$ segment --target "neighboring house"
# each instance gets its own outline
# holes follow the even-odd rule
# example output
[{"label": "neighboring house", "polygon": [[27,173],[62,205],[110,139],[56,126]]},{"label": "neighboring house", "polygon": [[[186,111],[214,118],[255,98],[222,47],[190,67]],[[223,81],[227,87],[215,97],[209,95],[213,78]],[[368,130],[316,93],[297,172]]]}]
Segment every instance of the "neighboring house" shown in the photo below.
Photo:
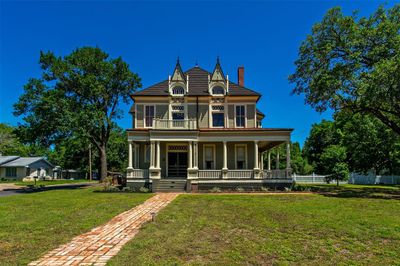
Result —
[{"label": "neighboring house", "polygon": [[[196,66],[183,73],[178,60],[172,75],[166,80],[134,93],[131,97],[134,103],[130,111],[133,117],[132,129],[128,129],[129,155],[129,164],[127,170],[127,184],[134,187],[147,186],[152,187],[153,191],[174,190],[186,187],[187,191],[207,190],[214,187],[226,188],[252,188],[259,189],[263,186],[289,186],[292,182],[290,164],[290,136],[293,129],[287,128],[262,128],[262,120],[265,116],[256,107],[260,94],[244,86],[244,67],[238,67],[238,85],[224,75],[218,59],[212,73]],[[287,143],[287,169],[271,170],[269,150],[283,143]],[[264,152],[268,152],[268,164],[264,168],[263,159]],[[279,165],[279,155],[276,163]]]},{"label": "neighboring house", "polygon": [[42,178],[52,176],[52,169],[55,167],[50,163],[43,157],[30,157],[8,156],[0,156],[0,178],[16,179],[31,178],[37,177]]}]

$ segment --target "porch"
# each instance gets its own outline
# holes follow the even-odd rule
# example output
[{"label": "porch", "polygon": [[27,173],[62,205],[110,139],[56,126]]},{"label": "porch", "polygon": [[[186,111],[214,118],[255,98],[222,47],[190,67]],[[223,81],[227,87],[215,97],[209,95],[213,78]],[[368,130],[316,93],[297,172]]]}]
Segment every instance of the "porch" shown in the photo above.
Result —
[{"label": "porch", "polygon": [[[195,181],[218,180],[249,180],[282,179],[287,181],[292,179],[291,175],[290,160],[290,143],[286,141],[286,169],[280,169],[279,155],[276,156],[275,169],[271,169],[271,150],[284,142],[247,141],[200,142],[196,141],[180,142],[157,141],[141,142],[137,142],[129,141],[129,164],[127,174],[128,181],[141,179],[149,181],[163,179],[182,179]],[[266,158],[265,163],[264,167],[264,158]]]}]

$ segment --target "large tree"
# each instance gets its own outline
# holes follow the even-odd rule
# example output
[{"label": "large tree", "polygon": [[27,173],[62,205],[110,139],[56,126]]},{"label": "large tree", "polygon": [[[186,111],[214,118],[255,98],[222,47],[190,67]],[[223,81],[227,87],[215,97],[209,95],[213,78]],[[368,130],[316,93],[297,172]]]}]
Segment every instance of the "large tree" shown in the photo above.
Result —
[{"label": "large tree", "polygon": [[98,151],[100,159],[100,171],[102,180],[107,176],[107,147],[115,119],[122,117],[122,110],[118,107],[121,101],[128,103],[130,94],[137,88],[141,86],[139,76],[131,72],[128,65],[119,57],[114,59],[97,47],[83,47],[75,50],[69,55],[62,57],[56,56],[51,52],[40,52],[40,64],[43,75],[39,78],[31,78],[24,88],[25,92],[14,106],[16,115],[23,116],[25,122],[20,129],[25,129],[26,134],[33,141],[37,141],[45,145],[57,144],[65,138],[72,136],[88,139]]},{"label": "large tree", "polygon": [[370,114],[375,117],[398,134],[400,134],[400,4],[387,9],[381,6],[371,16],[359,18],[355,12],[352,16],[345,16],[339,7],[329,10],[322,20],[313,26],[312,32],[301,45],[299,52],[299,57],[296,62],[296,71],[288,79],[295,84],[294,94],[305,94],[307,103],[321,112],[329,108],[336,110],[346,110],[356,113]]}]

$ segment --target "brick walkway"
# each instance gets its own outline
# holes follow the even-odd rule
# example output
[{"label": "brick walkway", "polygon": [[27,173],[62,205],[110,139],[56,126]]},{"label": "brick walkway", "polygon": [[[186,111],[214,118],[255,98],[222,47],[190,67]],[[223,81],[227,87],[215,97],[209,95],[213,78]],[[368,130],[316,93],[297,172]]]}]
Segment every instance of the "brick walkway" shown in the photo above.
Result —
[{"label": "brick walkway", "polygon": [[118,253],[122,246],[134,237],[138,232],[140,227],[146,222],[151,220],[151,213],[156,213],[167,205],[176,198],[179,193],[159,193],[141,204],[132,209],[118,215],[105,224],[95,228],[89,232],[76,237],[70,242],[55,249],[36,261],[31,262],[29,265],[106,265],[107,261]]}]

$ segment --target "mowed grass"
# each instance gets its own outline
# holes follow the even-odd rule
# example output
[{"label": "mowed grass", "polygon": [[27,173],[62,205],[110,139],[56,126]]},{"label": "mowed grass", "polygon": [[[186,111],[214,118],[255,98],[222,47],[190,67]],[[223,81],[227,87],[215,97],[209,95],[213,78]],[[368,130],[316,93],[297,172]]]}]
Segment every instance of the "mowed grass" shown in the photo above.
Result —
[{"label": "mowed grass", "polygon": [[144,226],[136,237],[123,248],[118,255],[110,260],[108,265],[285,265],[289,264],[334,265],[400,265],[400,201],[396,199],[384,199],[334,196],[329,194],[325,195],[220,195],[215,194],[203,195],[182,195],[160,212],[155,221]]},{"label": "mowed grass", "polygon": [[[92,181],[84,179],[73,180],[69,180],[65,179],[66,180],[54,180],[38,181],[37,180],[36,185],[46,185],[44,186],[53,185],[68,184],[87,183],[100,183],[97,181]],[[26,182],[20,181],[14,181],[16,182],[11,182],[15,184],[15,185],[22,186],[34,185],[36,183],[33,181]]]},{"label": "mowed grass", "polygon": [[57,247],[61,244],[66,243],[74,237],[87,231],[96,226],[106,222],[116,215],[141,203],[153,195],[149,194],[117,193],[95,193],[99,188],[87,188],[83,189],[74,189],[56,190],[22,195],[18,195],[5,197],[0,197],[0,265],[25,265],[31,261],[36,259],[47,252]]}]

